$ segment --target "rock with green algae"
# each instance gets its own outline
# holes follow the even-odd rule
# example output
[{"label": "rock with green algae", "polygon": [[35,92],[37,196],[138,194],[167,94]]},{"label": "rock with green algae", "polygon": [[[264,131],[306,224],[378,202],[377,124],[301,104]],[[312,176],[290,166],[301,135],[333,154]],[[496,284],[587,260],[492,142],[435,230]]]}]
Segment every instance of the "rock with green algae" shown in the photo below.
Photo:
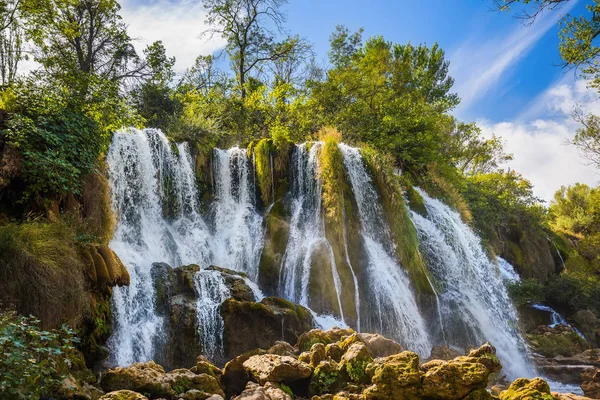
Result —
[{"label": "rock with green algae", "polygon": [[352,382],[365,384],[370,383],[369,377],[365,372],[367,365],[371,363],[373,360],[369,351],[364,343],[360,342],[355,342],[349,346],[349,347],[341,358],[340,367],[347,375]]},{"label": "rock with green algae", "polygon": [[290,344],[284,341],[277,341],[268,349],[267,353],[271,354],[275,354],[283,356],[287,356],[296,357],[297,352],[295,348]]},{"label": "rock with green algae", "polygon": [[316,343],[311,347],[309,355],[309,364],[314,368],[318,366],[321,361],[325,360],[327,357],[325,345],[321,343]]},{"label": "rock with green algae", "polygon": [[120,390],[118,391],[113,391],[106,394],[98,400],[148,400],[147,397],[139,393],[129,390]]},{"label": "rock with green algae", "polygon": [[512,383],[507,390],[501,392],[499,396],[500,400],[553,400],[554,398],[551,393],[550,388],[546,381],[540,378],[529,379],[525,378],[519,378]]},{"label": "rock with green algae", "polygon": [[309,351],[314,343],[321,343],[326,345],[338,342],[344,337],[352,335],[356,333],[353,329],[347,328],[334,328],[325,331],[318,329],[314,329],[305,333],[298,338],[297,346],[300,351]]},{"label": "rock with green algae", "polygon": [[468,394],[467,396],[462,399],[465,400],[492,400],[497,399],[496,397],[492,396],[492,394],[486,389],[476,389]]},{"label": "rock with green algae", "polygon": [[333,360],[323,360],[315,368],[311,377],[309,385],[309,393],[312,395],[324,395],[328,393],[335,393],[342,389],[346,384],[347,382],[340,370],[340,366]]},{"label": "rock with green algae", "polygon": [[432,367],[427,370],[423,377],[421,386],[419,390],[419,394],[426,398],[445,400],[458,400],[463,398],[474,390],[486,388],[490,371],[482,364],[478,362],[461,361],[456,359]]},{"label": "rock with green algae", "polygon": [[390,399],[405,400],[419,399],[418,391],[423,374],[419,368],[419,358],[417,354],[405,350],[404,352],[384,358],[380,358],[376,359],[366,367],[365,372],[371,379],[373,385],[367,388],[362,392],[366,400],[386,400]]},{"label": "rock with green algae", "polygon": [[178,394],[182,392],[186,392],[192,390],[197,390],[209,394],[217,394],[223,397],[226,396],[220,385],[219,381],[213,376],[204,373],[196,374],[186,369],[178,369],[169,372],[163,377],[163,381],[169,385],[172,391]]},{"label": "rock with green algae", "polygon": [[220,380],[223,373],[221,369],[212,364],[206,357],[201,355],[197,357],[196,361],[196,365],[189,370],[196,374],[206,374]]},{"label": "rock with green algae", "polygon": [[285,356],[281,356],[273,354],[265,354],[263,355],[256,355],[251,357],[243,363],[244,367],[255,380],[261,384],[268,382],[293,382],[308,378],[312,375],[312,368],[307,364],[297,360],[296,358]]}]

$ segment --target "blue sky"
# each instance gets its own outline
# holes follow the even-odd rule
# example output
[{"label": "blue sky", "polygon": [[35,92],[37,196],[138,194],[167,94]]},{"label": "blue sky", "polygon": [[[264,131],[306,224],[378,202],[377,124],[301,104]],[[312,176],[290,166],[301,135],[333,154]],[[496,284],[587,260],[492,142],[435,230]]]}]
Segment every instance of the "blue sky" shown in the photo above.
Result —
[{"label": "blue sky", "polygon": [[[290,0],[286,7],[288,15],[287,28],[291,34],[299,34],[313,44],[319,60],[326,62],[329,36],[337,24],[343,24],[353,31],[364,27],[364,38],[381,34],[388,40],[400,43],[439,43],[451,63],[450,71],[455,80],[454,89],[462,99],[461,105],[453,113],[460,120],[477,122],[486,137],[495,134],[502,137],[508,152],[514,154],[514,160],[504,167],[517,170],[534,183],[536,195],[548,201],[559,187],[580,181],[593,185],[600,183],[599,171],[586,164],[575,148],[567,144],[578,128],[570,116],[573,107],[579,104],[589,111],[600,114],[597,92],[587,89],[585,82],[575,78],[572,72],[565,73],[559,66],[558,41],[558,20],[564,14],[581,15],[590,0],[572,0],[561,9],[543,14],[532,26],[526,26],[512,14],[492,11],[492,0],[340,0]],[[225,46],[221,38],[199,39],[200,33],[207,29],[205,22],[206,13],[199,0],[122,0],[122,14],[132,36],[136,39],[139,50],[152,41],[163,40],[169,54],[177,57],[176,69],[180,72],[192,64],[197,55],[214,53]]]}]

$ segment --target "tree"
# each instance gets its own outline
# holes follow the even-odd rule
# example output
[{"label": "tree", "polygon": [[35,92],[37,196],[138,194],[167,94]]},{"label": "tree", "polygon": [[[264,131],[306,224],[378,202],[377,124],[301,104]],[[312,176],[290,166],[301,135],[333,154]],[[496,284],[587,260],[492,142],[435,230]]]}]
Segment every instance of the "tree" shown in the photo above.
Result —
[{"label": "tree", "polygon": [[35,45],[34,59],[41,64],[49,77],[63,84],[67,88],[73,88],[75,93],[84,98],[89,95],[94,85],[112,84],[117,86],[125,80],[145,76],[147,65],[137,55],[126,30],[126,26],[119,15],[120,5],[114,0],[45,0],[44,4],[39,7],[28,9],[28,23],[26,29],[29,37]]},{"label": "tree", "polygon": [[280,83],[290,84],[299,88],[305,85],[307,80],[315,77],[314,64],[310,61],[314,60],[314,53],[312,45],[304,39],[296,36],[288,39],[289,51],[283,56],[272,61],[268,66],[273,77],[274,86]]},{"label": "tree", "polygon": [[10,85],[15,80],[19,63],[24,57],[22,53],[23,35],[21,28],[15,24],[13,24],[8,28],[0,31],[0,72],[1,84],[4,86]]},{"label": "tree", "polygon": [[179,83],[179,90],[183,92],[191,90],[197,91],[206,96],[212,88],[219,84],[223,85],[226,80],[226,76],[216,65],[216,58],[212,55],[205,56],[201,55],[196,58],[194,65],[187,69],[183,75]]},{"label": "tree", "polygon": [[600,117],[592,114],[586,114],[580,110],[576,110],[573,115],[578,122],[582,124],[582,128],[579,129],[571,143],[576,146],[582,151],[583,155],[600,169]]},{"label": "tree", "polygon": [[355,55],[363,45],[362,35],[364,31],[362,27],[356,32],[350,33],[349,29],[342,25],[337,25],[334,32],[330,35],[330,44],[329,59],[331,64],[336,68],[347,66]]},{"label": "tree", "polygon": [[217,34],[227,40],[227,50],[234,68],[242,99],[245,99],[247,92],[246,84],[250,73],[264,62],[277,60],[286,56],[293,47],[293,41],[287,40],[280,43],[275,42],[275,32],[268,27],[273,24],[275,31],[283,32],[283,24],[286,18],[280,8],[287,0],[204,0],[203,3],[208,12],[207,22],[215,27],[205,33],[212,34]]},{"label": "tree", "polygon": [[600,231],[600,189],[596,188],[591,188],[587,185],[578,183],[568,187],[563,186],[556,192],[549,208],[550,220],[555,229],[577,236],[594,234]]}]

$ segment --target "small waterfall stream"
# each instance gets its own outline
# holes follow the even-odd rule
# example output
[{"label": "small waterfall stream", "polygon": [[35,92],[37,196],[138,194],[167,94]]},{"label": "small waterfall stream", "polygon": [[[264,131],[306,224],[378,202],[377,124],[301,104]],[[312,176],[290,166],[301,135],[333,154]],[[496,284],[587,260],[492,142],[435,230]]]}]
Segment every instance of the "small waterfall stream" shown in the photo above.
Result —
[{"label": "small waterfall stream", "polygon": [[490,261],[481,244],[479,239],[461,219],[459,214],[441,202],[428,196],[424,191],[417,189],[424,201],[427,212],[427,218],[411,211],[412,218],[417,230],[422,250],[426,257],[431,271],[441,288],[440,299],[446,332],[446,338],[451,345],[461,348],[478,344],[487,340],[493,343],[509,377],[534,376],[534,371],[526,357],[527,352],[525,344],[517,328],[517,313],[509,298],[501,276],[495,263]]}]

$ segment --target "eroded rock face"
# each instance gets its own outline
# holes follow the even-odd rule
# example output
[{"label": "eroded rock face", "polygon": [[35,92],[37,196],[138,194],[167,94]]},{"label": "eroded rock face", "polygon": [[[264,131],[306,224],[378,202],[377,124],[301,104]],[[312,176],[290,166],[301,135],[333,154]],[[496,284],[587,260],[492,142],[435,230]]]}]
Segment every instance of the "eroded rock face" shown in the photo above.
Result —
[{"label": "eroded rock face", "polygon": [[271,354],[265,354],[251,357],[243,363],[244,367],[255,380],[262,384],[269,382],[294,382],[300,380],[309,378],[312,373],[312,369],[309,365],[289,356],[282,356]]},{"label": "eroded rock face", "polygon": [[99,399],[101,400],[148,400],[147,396],[128,390],[122,390],[118,391],[114,391],[106,394]]},{"label": "eroded rock face", "polygon": [[224,323],[223,341],[226,358],[231,359],[239,355],[256,348],[268,349],[278,341],[284,340],[289,343],[295,343],[299,336],[313,328],[315,324],[314,320],[308,309],[279,298],[267,297],[260,302],[240,301],[230,298],[221,305],[221,313]]},{"label": "eroded rock face", "polygon": [[469,362],[465,361],[451,360],[431,368],[424,374],[421,388],[419,392],[423,397],[435,399],[458,400],[466,396],[471,392],[478,389],[485,389],[490,371],[482,364],[478,362]]},{"label": "eroded rock face", "polygon": [[581,386],[585,396],[592,398],[600,398],[600,369],[597,368],[592,371],[586,372],[582,374],[582,378],[583,382]]},{"label": "eroded rock face", "polygon": [[418,398],[418,392],[422,374],[419,368],[419,359],[418,355],[412,352],[406,351],[401,353],[384,358],[377,359],[366,367],[365,373],[371,378],[373,385],[367,388],[363,393],[367,400],[400,399],[414,399]]},{"label": "eroded rock face", "polygon": [[358,335],[360,340],[364,343],[370,354],[373,358],[386,357],[395,354],[401,353],[403,350],[402,346],[398,343],[379,334],[359,333]]}]

